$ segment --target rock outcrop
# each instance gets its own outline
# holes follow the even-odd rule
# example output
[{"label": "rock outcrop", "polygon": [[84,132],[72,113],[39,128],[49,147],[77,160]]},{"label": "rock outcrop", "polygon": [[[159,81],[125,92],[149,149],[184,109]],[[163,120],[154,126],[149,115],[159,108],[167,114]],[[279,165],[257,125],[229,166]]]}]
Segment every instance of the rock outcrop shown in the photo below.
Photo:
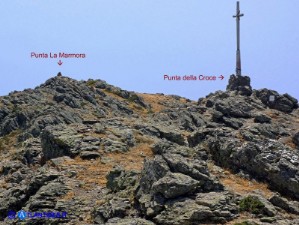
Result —
[{"label": "rock outcrop", "polygon": [[179,96],[159,94],[143,94],[126,91],[100,80],[77,81],[61,75],[52,78],[34,89],[27,89],[21,92],[14,92],[0,98],[0,224],[19,224],[17,212],[23,210],[27,212],[56,213],[65,212],[67,216],[63,218],[26,218],[22,224],[110,224],[170,225],[221,224],[297,224],[299,212],[299,120],[298,101],[287,94],[282,95],[269,89],[252,90],[249,77],[232,75],[226,91],[218,91],[200,99],[196,102]]},{"label": "rock outcrop", "polygon": [[229,91],[237,91],[238,94],[242,95],[249,96],[252,94],[252,90],[250,82],[250,77],[246,76],[236,75],[231,75],[229,81],[229,82],[226,89]]}]

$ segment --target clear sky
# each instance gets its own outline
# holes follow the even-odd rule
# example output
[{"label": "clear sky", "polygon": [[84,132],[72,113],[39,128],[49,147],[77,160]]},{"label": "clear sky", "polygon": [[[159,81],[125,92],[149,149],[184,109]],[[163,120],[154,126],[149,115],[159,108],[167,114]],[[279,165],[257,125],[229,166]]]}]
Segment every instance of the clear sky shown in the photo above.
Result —
[{"label": "clear sky", "polygon": [[[47,1],[27,0],[0,0],[0,44],[1,48],[0,57],[0,95],[5,95],[14,90],[22,90],[26,88],[33,88],[61,71],[64,75],[80,80],[85,80],[89,78],[106,80],[110,84],[129,90],[140,92],[155,93],[176,94],[195,100],[217,90],[225,90],[229,77],[235,70],[236,32],[236,23],[232,16],[236,10],[236,0],[218,0],[51,0]],[[241,44],[242,74],[251,76],[253,89],[267,88],[276,90],[280,93],[288,93],[299,99],[299,26],[298,22],[299,0],[294,0],[240,0],[241,12],[245,14],[241,19]],[[57,65],[58,59],[31,59],[31,52],[42,53],[86,53],[86,59],[62,59],[62,66]],[[182,76],[186,75],[225,76],[224,81],[163,81],[164,74]]]}]

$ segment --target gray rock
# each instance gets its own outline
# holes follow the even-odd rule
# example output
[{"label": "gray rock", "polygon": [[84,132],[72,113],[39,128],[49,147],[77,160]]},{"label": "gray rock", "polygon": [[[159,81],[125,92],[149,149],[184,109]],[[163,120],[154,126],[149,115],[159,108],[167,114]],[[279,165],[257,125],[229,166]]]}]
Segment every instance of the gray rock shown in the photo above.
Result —
[{"label": "gray rock", "polygon": [[163,138],[164,138],[169,141],[176,143],[180,145],[185,145],[185,140],[182,134],[177,132],[171,131],[173,130],[159,129],[160,131],[160,137]]},{"label": "gray rock", "polygon": [[104,223],[109,219],[114,217],[123,218],[126,216],[128,216],[131,205],[129,199],[125,198],[113,198],[102,205],[98,207],[97,207],[93,210],[92,214],[97,225],[98,224],[106,224],[108,223]]},{"label": "gray rock", "polygon": [[290,213],[296,214],[299,215],[299,202],[295,201],[289,201],[285,198],[282,197],[278,195],[273,195],[269,200],[272,204],[285,210]]},{"label": "gray rock", "polygon": [[152,149],[155,154],[159,154],[160,155],[169,153],[170,154],[178,154],[183,156],[184,157],[196,157],[198,153],[194,148],[187,147],[185,146],[181,146],[171,142],[164,140],[160,141],[159,141],[153,145],[152,144]]},{"label": "gray rock", "polygon": [[219,184],[219,182],[211,178],[209,173],[208,170],[206,162],[201,160],[195,159],[191,159],[180,156],[182,155],[175,154],[171,154],[167,153],[169,154],[164,154],[163,157],[168,164],[172,172],[181,173],[191,177],[199,182],[203,190],[207,191],[216,190],[221,190],[223,189],[222,185]]},{"label": "gray rock", "polygon": [[145,161],[143,170],[141,175],[139,195],[144,194],[149,194],[152,188],[153,183],[157,181],[166,175],[170,170],[170,169],[167,163],[163,158],[163,157],[159,155],[155,155],[154,159],[146,160]]},{"label": "gray rock", "polygon": [[196,204],[196,202],[190,199],[186,198],[166,203],[165,208],[167,208],[163,211],[153,219],[155,223],[166,225],[179,225],[183,224],[186,225],[190,225],[205,221],[207,220],[213,216],[213,214],[209,207],[204,206]]},{"label": "gray rock", "polygon": [[102,97],[106,97],[107,95],[102,91],[98,89],[96,89],[96,94],[100,95]]},{"label": "gray rock", "polygon": [[196,198],[196,202],[197,204],[209,207],[213,209],[217,207],[218,206],[225,205],[227,201],[227,197],[226,194],[228,193],[220,192],[211,192],[207,193],[201,193],[197,194]]},{"label": "gray rock", "polygon": [[95,123],[93,126],[93,127],[95,131],[95,133],[101,134],[105,132],[106,128],[103,124],[99,123]]},{"label": "gray rock", "polygon": [[40,139],[34,138],[30,138],[24,142],[24,149],[23,151],[25,162],[23,163],[36,165],[37,164],[41,164],[41,157],[42,149]]},{"label": "gray rock", "polygon": [[211,223],[212,224],[224,223],[232,219],[236,216],[238,212],[236,204],[233,201],[233,197],[226,192],[212,192],[208,193],[201,193],[197,195],[195,200],[187,198],[179,198],[181,199],[170,200],[165,203],[165,210],[164,210],[156,216],[153,220],[159,224],[164,224],[168,225],[177,224],[177,225],[182,224],[187,225]]},{"label": "gray rock", "polygon": [[16,118],[12,118],[6,117],[4,121],[0,124],[0,131],[1,131],[0,135],[2,136],[8,134],[13,131],[18,129],[19,127],[18,123],[17,122]]},{"label": "gray rock", "polygon": [[262,217],[260,220],[261,222],[272,223],[276,221],[276,219],[272,217]]},{"label": "gray rock", "polygon": [[239,98],[231,98],[233,97],[221,101],[217,101],[215,105],[215,109],[221,112],[224,116],[228,117],[243,118],[248,118],[252,117],[251,112],[254,108],[248,103],[243,100],[245,99]]},{"label": "gray rock", "polygon": [[68,106],[70,106],[72,108],[80,108],[81,106],[81,104],[79,100],[72,96],[68,94],[56,94],[58,95],[54,95],[53,100],[54,100],[58,103],[62,102]]},{"label": "gray rock", "polygon": [[254,196],[258,198],[260,202],[264,205],[263,210],[264,215],[271,216],[269,217],[274,217],[277,213],[276,209],[275,208],[271,203],[272,202],[270,202],[262,196],[260,195],[251,194],[251,196]]},{"label": "gray rock", "polygon": [[253,133],[247,130],[247,128],[245,129],[240,129],[240,133],[244,139],[244,140],[252,142],[257,142],[259,139],[259,137],[256,132],[253,132]]},{"label": "gray rock", "polygon": [[133,188],[137,181],[137,176],[140,174],[136,171],[125,171],[123,168],[119,167],[115,167],[108,173],[106,177],[107,181],[106,187],[115,192],[126,189],[127,188]]},{"label": "gray rock", "polygon": [[95,87],[101,89],[106,89],[109,85],[105,82],[107,81],[105,81],[98,79],[99,80],[95,80]]},{"label": "gray rock", "polygon": [[[221,218],[225,218],[226,221],[231,219],[235,217],[238,213],[238,208],[235,202],[235,197],[231,194],[228,192],[210,192],[208,193],[198,193],[195,200],[197,204],[209,207],[215,216],[215,218],[219,217]],[[214,219],[215,222],[218,219]]]},{"label": "gray rock", "polygon": [[76,144],[80,142],[82,138],[82,135],[78,133],[75,129],[64,125],[60,125],[56,126],[49,126],[43,130],[42,135],[41,133],[42,152],[43,150],[44,159],[47,160],[58,157],[66,156],[70,156],[72,157],[79,153],[80,152],[75,149]]},{"label": "gray rock", "polygon": [[299,149],[299,132],[297,132],[293,137],[292,139],[294,144],[295,144],[298,149]]},{"label": "gray rock", "polygon": [[16,211],[20,209],[26,205],[26,203],[31,196],[36,194],[37,191],[48,182],[52,181],[59,177],[59,175],[54,173],[53,171],[49,171],[48,173],[42,172],[40,172],[32,177],[28,185],[20,184],[21,185],[16,185],[13,187],[5,191],[2,198],[0,198],[0,219],[4,219],[4,218],[7,214],[8,210],[16,210]]},{"label": "gray rock", "polygon": [[181,156],[183,155],[175,154],[171,154],[167,153],[162,155],[164,156],[163,157],[168,164],[171,170],[172,171],[182,173],[191,177],[198,180],[204,179],[206,180],[207,179],[209,174],[208,171],[206,162],[195,159],[191,159],[183,157]]},{"label": "gray rock", "polygon": [[125,218],[123,219],[119,218],[113,218],[109,220],[108,220],[106,224],[107,225],[155,225],[155,223],[151,222],[151,221],[139,218]]},{"label": "gray rock", "polygon": [[209,99],[208,99],[206,103],[206,107],[209,107],[210,108],[214,106],[214,101],[213,101]]},{"label": "gray rock", "polygon": [[[58,115],[60,119],[61,117],[66,124],[78,123],[82,123],[82,120],[80,116],[77,112],[71,111],[67,111],[68,110],[64,111],[61,111]],[[46,123],[47,125],[50,123]]]},{"label": "gray rock", "polygon": [[[278,92],[272,90],[264,89],[260,89],[262,90],[257,90],[255,93],[257,97],[258,98],[266,105],[270,108],[279,110],[280,111],[287,113],[291,113],[294,109],[298,108],[298,101],[294,98],[287,94],[283,95],[278,94]],[[269,101],[269,97],[272,96],[276,97],[274,102]]]},{"label": "gray rock", "polygon": [[229,82],[226,89],[230,91],[237,91],[240,95],[244,95],[249,96],[252,94],[252,89],[250,83],[250,77],[247,76],[231,75],[229,81]]},{"label": "gray rock", "polygon": [[294,105],[295,109],[298,108],[298,100],[290,95],[286,93],[287,94],[283,94],[283,96],[291,101]]},{"label": "gray rock", "polygon": [[173,198],[190,193],[191,193],[197,189],[200,185],[200,183],[196,180],[186,175],[179,173],[172,173],[168,172],[165,176],[154,183],[153,184],[152,189],[154,193],[158,193],[162,194],[165,198]]},{"label": "gray rock", "polygon": [[24,164],[19,161],[14,161],[16,160],[11,161],[7,161],[4,160],[3,159],[2,164],[0,168],[0,176],[6,176],[13,173],[18,171],[19,170],[24,170],[29,169],[24,165],[26,164]]},{"label": "gray rock", "polygon": [[121,136],[122,134],[121,140],[126,143],[129,147],[131,147],[135,146],[136,142],[134,135],[132,131],[133,130],[127,129],[125,130],[123,130]]},{"label": "gray rock", "polygon": [[220,112],[216,110],[214,112],[213,110],[212,117],[212,121],[215,122],[220,123],[218,122],[223,122],[223,115],[224,117],[223,113]]},{"label": "gray rock", "polygon": [[213,133],[213,129],[205,128],[201,128],[203,129],[198,129],[198,130],[194,132],[189,136],[187,138],[189,145],[191,148],[196,146],[201,143],[204,142],[207,136],[208,135]]},{"label": "gray rock", "polygon": [[254,117],[254,122],[259,123],[269,123],[271,122],[271,118],[264,114],[259,114]]},{"label": "gray rock", "polygon": [[217,137],[208,140],[211,153],[213,158],[219,165],[234,169],[236,168],[241,169],[261,179],[266,180],[270,183],[272,188],[277,190],[283,193],[299,199],[299,179],[297,175],[299,170],[298,165],[298,160],[299,156],[298,152],[294,151],[290,148],[274,140],[273,141],[267,140],[260,140],[256,143],[252,142],[244,143],[242,145],[238,144],[238,141],[232,138],[222,137]]},{"label": "gray rock", "polygon": [[59,168],[63,167],[64,163],[67,161],[72,161],[72,159],[70,157],[66,156],[62,157],[54,158],[50,160],[49,159],[50,164],[57,168]]},{"label": "gray rock", "polygon": [[160,137],[160,133],[159,129],[153,126],[142,124],[135,124],[134,127],[137,131],[138,130],[143,133],[143,134],[152,136],[156,137]]},{"label": "gray rock", "polygon": [[233,137],[229,138],[226,136],[223,137],[221,134],[220,138],[216,132],[213,137],[214,138],[209,137],[207,140],[209,147],[210,152],[212,156],[212,159],[216,161],[219,165],[224,167],[229,168],[234,164],[231,163],[233,163],[230,159],[231,156],[233,152],[235,152],[238,146],[239,141],[238,139]]},{"label": "gray rock", "polygon": [[172,109],[163,110],[163,113],[165,113],[168,115],[161,115],[159,116],[159,120],[163,120],[163,122],[169,121],[171,124],[183,130],[194,131],[196,128],[204,126],[206,123],[201,114],[204,110],[205,112],[205,108],[201,107],[184,107],[186,108],[180,110]]},{"label": "gray rock", "polygon": [[90,151],[83,151],[80,153],[80,157],[83,159],[95,159],[100,157],[100,154],[98,152]]},{"label": "gray rock", "polygon": [[223,117],[223,120],[226,125],[235,129],[238,129],[242,127],[243,125],[243,124],[239,119],[233,118]]},{"label": "gray rock", "polygon": [[92,151],[97,150],[101,147],[97,146],[91,145],[88,143],[89,144],[85,144],[81,142],[78,147],[75,148],[80,149],[80,151]]},{"label": "gray rock", "polygon": [[58,86],[55,90],[59,93],[66,93],[67,90],[64,88],[59,86],[59,88]]},{"label": "gray rock", "polygon": [[10,111],[6,108],[8,107],[4,107],[0,109],[0,123],[8,114],[9,116]]},{"label": "gray rock", "polygon": [[83,142],[94,143],[100,143],[101,139],[91,136],[87,136],[82,139]]},{"label": "gray rock", "polygon": [[263,123],[265,124],[256,124],[252,126],[249,127],[249,131],[259,136],[264,136],[271,139],[277,139],[279,135],[280,136],[286,136],[287,134],[283,129],[281,126],[274,124],[269,124]]},{"label": "gray rock", "polygon": [[97,100],[96,102],[95,96],[93,96],[89,94],[85,94],[84,96],[83,94],[83,99],[84,99],[89,102],[93,104],[93,105],[97,105]]},{"label": "gray rock", "polygon": [[108,139],[103,139],[103,144],[105,152],[127,152],[129,150],[128,145],[122,142],[114,140]]},{"label": "gray rock", "polygon": [[[0,98],[0,139],[1,157],[8,160],[1,160],[0,173],[0,218],[6,216],[9,209],[16,210],[23,208],[30,210],[51,210],[68,211],[69,221],[47,220],[47,224],[81,224],[85,222],[90,211],[95,207],[90,223],[103,224],[191,224],[224,224],[237,217],[239,197],[227,192],[209,170],[206,160],[214,160],[217,165],[228,169],[232,172],[245,174],[244,179],[254,178],[268,183],[272,190],[276,190],[293,199],[287,200],[281,197],[271,198],[272,206],[268,201],[263,213],[253,220],[273,221],[269,217],[275,214],[276,224],[295,224],[298,210],[299,188],[299,154],[297,149],[290,147],[289,137],[293,138],[294,144],[299,148],[299,137],[294,133],[297,110],[290,115],[283,112],[291,112],[299,106],[297,100],[287,94],[281,95],[269,90],[254,91],[251,95],[250,78],[232,76],[227,91],[220,91],[210,94],[196,102],[176,96],[157,96],[151,109],[148,105],[150,98],[145,101],[137,94],[114,87],[101,80],[78,81],[62,76],[49,79],[46,83],[33,90],[16,91]],[[112,152],[131,154],[131,148],[138,150],[138,144],[150,144],[155,156],[145,157],[144,166],[141,173],[114,168],[107,174],[107,187],[83,186],[86,181],[79,181],[88,163],[70,157],[92,158],[102,156],[100,160],[106,167],[115,163]],[[74,188],[75,196],[69,195],[63,196],[69,190],[67,184]],[[281,111],[267,109],[267,113],[277,115],[271,120],[264,112],[267,107]],[[274,95],[276,99],[274,103],[269,103],[269,95]],[[33,220],[32,224],[41,224],[46,221]],[[92,182],[89,178],[93,173],[84,174],[86,179]],[[11,224],[16,223],[7,219],[4,223]],[[158,103],[163,109],[156,111]],[[219,174],[223,172],[219,167]]]},{"label": "gray rock", "polygon": [[29,211],[37,211],[43,209],[53,210],[55,208],[56,202],[56,198],[60,196],[65,195],[69,189],[66,186],[66,185],[60,182],[51,182],[41,187],[35,195],[30,198],[26,205],[25,209]]}]

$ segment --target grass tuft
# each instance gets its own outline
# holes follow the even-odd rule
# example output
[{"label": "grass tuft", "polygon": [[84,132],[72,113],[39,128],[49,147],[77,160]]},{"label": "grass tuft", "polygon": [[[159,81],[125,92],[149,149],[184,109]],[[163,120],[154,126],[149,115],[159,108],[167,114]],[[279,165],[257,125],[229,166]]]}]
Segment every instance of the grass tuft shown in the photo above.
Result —
[{"label": "grass tuft", "polygon": [[255,214],[261,214],[265,206],[258,198],[259,197],[253,196],[247,196],[241,200],[239,204],[240,210],[241,211],[246,211]]}]

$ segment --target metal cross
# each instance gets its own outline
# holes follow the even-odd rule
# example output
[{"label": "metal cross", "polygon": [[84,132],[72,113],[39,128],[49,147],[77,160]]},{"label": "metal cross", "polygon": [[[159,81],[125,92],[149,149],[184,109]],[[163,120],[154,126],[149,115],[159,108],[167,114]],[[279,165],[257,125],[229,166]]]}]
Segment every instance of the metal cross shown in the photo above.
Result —
[{"label": "metal cross", "polygon": [[239,1],[237,1],[236,11],[236,15],[232,16],[235,18],[236,18],[236,22],[237,36],[237,44],[236,61],[236,75],[241,75],[241,64],[240,47],[240,17],[243,16],[244,16],[244,14],[240,14],[239,3]]}]

